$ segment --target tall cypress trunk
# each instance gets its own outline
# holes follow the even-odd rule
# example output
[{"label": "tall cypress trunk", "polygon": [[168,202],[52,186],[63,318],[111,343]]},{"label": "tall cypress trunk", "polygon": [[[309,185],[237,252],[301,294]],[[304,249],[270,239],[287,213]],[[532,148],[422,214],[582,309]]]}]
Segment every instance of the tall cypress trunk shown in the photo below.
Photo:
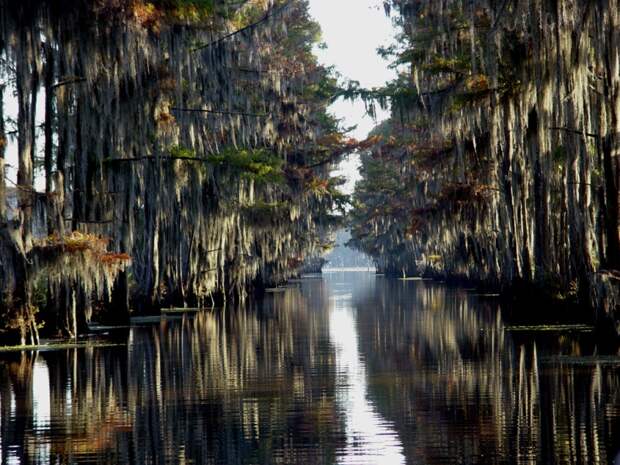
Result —
[{"label": "tall cypress trunk", "polygon": [[604,137],[602,143],[605,192],[605,207],[606,251],[606,267],[616,269],[620,269],[620,242],[618,234],[619,208],[618,201],[618,195],[617,176],[615,164],[612,158],[612,152],[613,148],[611,135]]},{"label": "tall cypress trunk", "polygon": [[53,134],[54,106],[53,90],[54,78],[54,54],[52,46],[47,42],[44,47],[45,59],[45,75],[44,80],[45,92],[45,96],[44,147],[45,192],[46,196],[47,232],[51,235],[58,232],[58,228],[56,211],[57,199],[54,192],[53,154]]},{"label": "tall cypress trunk", "polygon": [[[6,195],[5,164],[6,148],[7,142],[4,118],[4,96],[5,86],[0,84],[0,228],[5,228],[7,220],[7,211],[6,204],[7,200]],[[0,43],[0,55],[2,52],[2,46]],[[2,262],[2,258],[0,256],[0,263]]]},{"label": "tall cypress trunk", "polygon": [[602,136],[601,145],[603,160],[603,168],[605,195],[606,266],[615,269],[620,269],[620,238],[618,234],[618,224],[620,215],[618,197],[618,182],[619,170],[614,150],[618,150],[615,132],[619,130],[618,125],[618,116],[616,110],[620,90],[617,83],[619,70],[613,60],[617,56],[618,36],[616,20],[618,13],[613,11],[608,11],[609,23],[604,33],[607,37],[602,66],[604,66],[603,93],[604,104],[609,114],[609,124],[607,128],[608,133]]},{"label": "tall cypress trunk", "polygon": [[27,252],[32,249],[33,208],[36,200],[34,186],[35,123],[36,88],[38,84],[37,50],[34,44],[34,31],[30,28],[26,28],[19,34],[19,53],[22,58],[17,60],[16,71],[16,82],[18,105],[17,127],[18,131],[18,171],[17,175],[18,215],[19,232],[14,257],[16,261],[14,274],[16,286],[14,297],[14,302],[17,313],[14,317],[18,323],[21,344],[25,344],[28,339],[34,344],[38,343],[38,334],[34,312],[31,301],[31,279],[26,257]]},{"label": "tall cypress trunk", "polygon": [[20,33],[20,52],[22,56],[17,62],[17,73],[16,80],[18,107],[17,127],[18,133],[18,171],[17,176],[18,202],[21,224],[21,232],[24,249],[29,250],[32,245],[32,216],[34,201],[34,192],[33,188],[34,178],[33,164],[34,140],[35,129],[32,104],[33,86],[36,80],[34,76],[36,71],[32,64],[34,60],[32,42],[32,32],[29,28]]}]

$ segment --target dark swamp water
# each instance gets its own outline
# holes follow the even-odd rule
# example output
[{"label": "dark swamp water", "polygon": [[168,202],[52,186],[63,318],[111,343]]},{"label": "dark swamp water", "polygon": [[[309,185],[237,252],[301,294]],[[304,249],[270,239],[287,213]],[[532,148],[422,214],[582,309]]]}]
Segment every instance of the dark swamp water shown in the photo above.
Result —
[{"label": "dark swamp water", "polygon": [[125,463],[238,464],[456,464],[613,463],[620,448],[620,358],[602,356],[592,333],[524,333],[505,326],[496,301],[435,283],[387,280],[365,273],[333,273],[321,279],[309,279],[283,293],[269,295],[255,308],[167,318],[158,323],[137,325],[115,336],[115,346],[4,355],[0,358],[0,464]]}]

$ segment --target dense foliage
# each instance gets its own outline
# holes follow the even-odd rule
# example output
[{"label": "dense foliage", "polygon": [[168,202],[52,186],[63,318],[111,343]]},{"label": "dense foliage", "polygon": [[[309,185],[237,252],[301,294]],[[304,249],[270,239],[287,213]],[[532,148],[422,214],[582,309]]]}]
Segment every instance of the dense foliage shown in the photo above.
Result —
[{"label": "dense foliage", "polygon": [[[330,179],[330,166],[348,146],[335,119],[326,113],[333,81],[330,71],[318,65],[311,51],[321,31],[308,16],[306,1],[283,2],[260,0],[233,3],[216,0],[115,0],[52,2],[30,0],[25,2],[0,1],[0,74],[5,82],[0,97],[2,111],[0,173],[5,173],[7,139],[17,151],[17,178],[0,177],[0,281],[2,326],[35,343],[43,319],[50,332],[57,329],[74,337],[96,311],[96,320],[117,321],[127,316],[129,308],[151,312],[164,305],[199,306],[244,294],[255,286],[275,285],[295,273],[306,258],[321,254],[337,219],[333,214],[334,201],[342,202],[337,179]],[[10,114],[11,91],[15,91],[18,111]]]},{"label": "dense foliage", "polygon": [[400,72],[397,80],[382,89],[362,89],[354,82],[342,92],[345,97],[362,97],[371,105],[390,105],[393,118],[377,131],[374,147],[363,155],[363,180],[356,190],[353,223],[354,244],[377,259],[380,268],[395,273],[421,273],[448,278],[459,278],[507,289],[519,283],[541,289],[559,299],[583,303],[605,309],[615,309],[617,272],[620,266],[618,227],[618,202],[620,110],[620,6],[617,1],[590,2],[570,1],[499,2],[486,0],[396,0],[384,2],[399,27],[396,43],[381,50]]}]

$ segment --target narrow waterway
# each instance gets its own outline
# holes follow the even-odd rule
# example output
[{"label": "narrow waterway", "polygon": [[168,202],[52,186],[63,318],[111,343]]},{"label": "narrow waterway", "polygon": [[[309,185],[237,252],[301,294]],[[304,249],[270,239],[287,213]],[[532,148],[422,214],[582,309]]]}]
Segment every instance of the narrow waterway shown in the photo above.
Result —
[{"label": "narrow waterway", "polygon": [[100,338],[107,346],[5,355],[0,360],[0,464],[128,463],[263,464],[488,464],[612,463],[620,447],[620,357],[602,354],[592,334],[585,331],[533,333],[505,325],[495,299],[427,281],[389,281],[369,273],[332,273],[299,281],[285,291],[265,296],[264,301],[241,308],[164,318],[159,322],[143,322]]}]

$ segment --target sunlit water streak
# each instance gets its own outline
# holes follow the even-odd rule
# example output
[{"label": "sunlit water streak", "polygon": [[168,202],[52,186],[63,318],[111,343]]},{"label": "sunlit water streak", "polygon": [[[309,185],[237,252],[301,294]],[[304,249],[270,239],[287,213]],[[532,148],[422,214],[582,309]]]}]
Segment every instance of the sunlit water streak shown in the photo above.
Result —
[{"label": "sunlit water streak", "polygon": [[[51,408],[49,371],[47,363],[38,357],[35,361],[33,369],[33,381],[32,385],[33,393],[33,430],[40,432],[45,431],[50,429]],[[41,463],[50,463],[51,445],[49,440],[40,440],[33,439],[33,443],[28,445],[34,449],[34,454]]]},{"label": "sunlit water streak", "polygon": [[369,400],[368,396],[366,367],[359,351],[357,328],[351,293],[337,293],[330,298],[331,309],[330,318],[330,338],[336,351],[336,365],[339,388],[337,392],[336,399],[346,419],[346,448],[338,453],[338,464],[375,464],[379,465],[392,464],[397,465],[405,463],[403,448],[398,436],[389,423],[384,420]]}]

